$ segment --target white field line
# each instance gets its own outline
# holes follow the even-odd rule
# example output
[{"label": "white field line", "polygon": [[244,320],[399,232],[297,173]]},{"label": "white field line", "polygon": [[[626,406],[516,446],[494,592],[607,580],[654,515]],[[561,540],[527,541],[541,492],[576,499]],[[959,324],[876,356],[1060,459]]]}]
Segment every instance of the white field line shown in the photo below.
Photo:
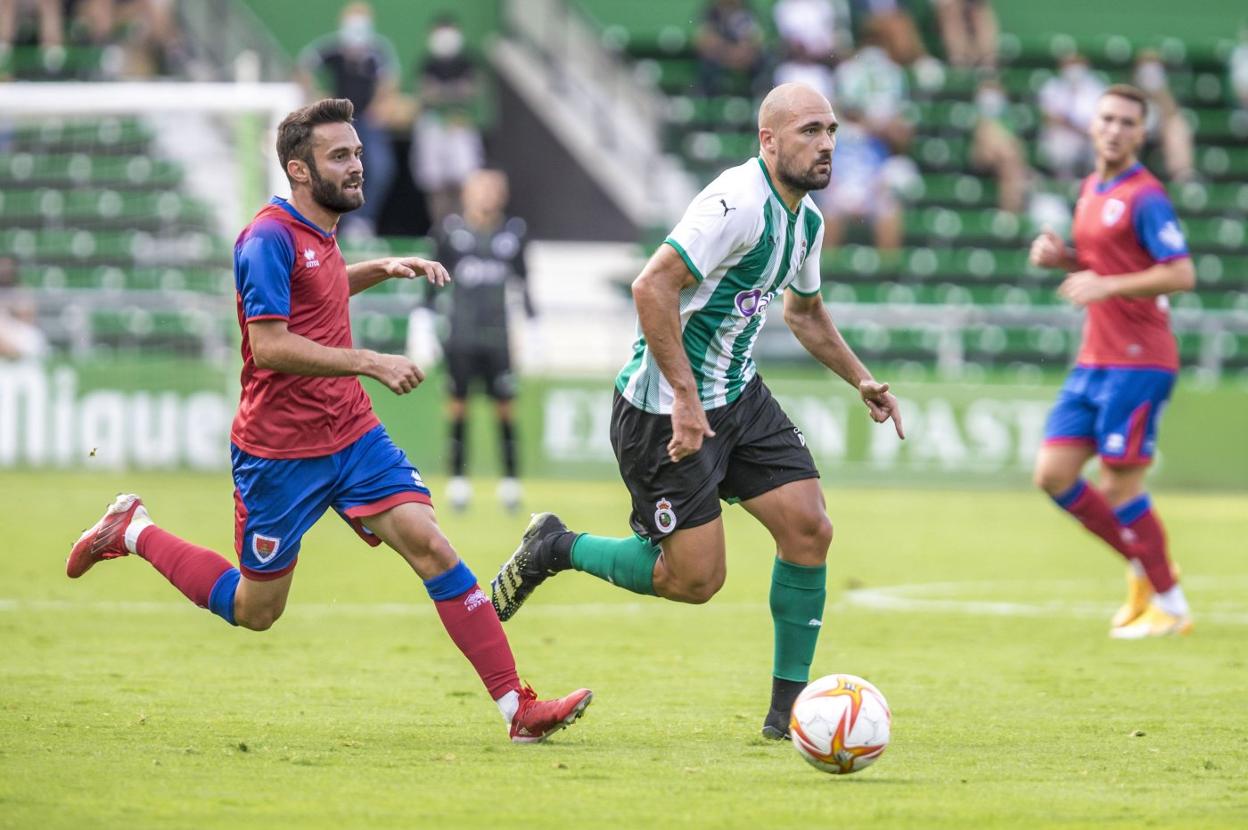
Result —
[{"label": "white field line", "polygon": [[[1070,593],[1085,594],[1091,584],[1111,597],[1114,590],[1103,580],[1061,580],[1045,581],[1003,581],[919,583],[847,590],[836,602],[828,604],[829,613],[857,608],[906,613],[949,613],[975,616],[1101,618],[1113,612],[1113,601],[1068,600],[1061,597]],[[192,610],[185,601],[119,601],[0,598],[0,613],[110,613],[126,615],[165,614]],[[565,620],[569,618],[677,615],[688,612],[679,606],[653,600],[640,602],[551,604],[535,603],[524,610],[525,618]],[[292,604],[286,613],[289,618],[339,616],[364,617],[431,617],[435,611],[428,602],[398,603],[331,602]],[[1248,613],[1238,601],[1219,601],[1200,603],[1198,599],[1193,610],[1198,620],[1231,625],[1248,625]],[[766,613],[767,605],[762,602],[712,602],[692,613],[709,614]],[[1183,585],[1198,590],[1248,587],[1248,575],[1225,577],[1188,577]],[[993,594],[1032,593],[1038,586],[1047,590],[1052,599],[1017,602],[974,598]]]}]

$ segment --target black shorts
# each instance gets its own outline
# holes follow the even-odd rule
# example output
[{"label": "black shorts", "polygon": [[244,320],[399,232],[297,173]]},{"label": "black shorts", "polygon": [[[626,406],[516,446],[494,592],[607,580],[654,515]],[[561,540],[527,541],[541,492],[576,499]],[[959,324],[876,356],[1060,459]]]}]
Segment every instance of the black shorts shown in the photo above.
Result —
[{"label": "black shorts", "polygon": [[448,345],[445,350],[449,389],[452,398],[467,398],[475,381],[479,381],[489,396],[498,401],[511,400],[515,395],[515,379],[511,370],[509,349],[505,346]]},{"label": "black shorts", "polygon": [[793,481],[820,477],[801,431],[793,424],[757,375],[733,403],[706,412],[714,437],[704,440],[701,450],[677,463],[671,461],[666,450],[672,435],[670,415],[643,412],[629,403],[617,391],[614,398],[610,437],[622,477],[632,497],[631,529],[655,543],[677,530],[706,524],[721,515],[720,499],[733,503],[749,500]]}]

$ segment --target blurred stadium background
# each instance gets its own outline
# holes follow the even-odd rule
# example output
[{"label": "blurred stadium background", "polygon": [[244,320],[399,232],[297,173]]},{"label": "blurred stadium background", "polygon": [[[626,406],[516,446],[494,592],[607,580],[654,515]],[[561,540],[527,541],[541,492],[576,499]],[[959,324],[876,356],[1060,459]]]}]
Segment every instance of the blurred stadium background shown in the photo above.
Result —
[{"label": "blurred stadium background", "polygon": [[[230,252],[234,236],[269,192],[285,190],[271,150],[274,120],[331,81],[313,53],[326,36],[349,37],[347,20],[374,19],[366,38],[394,59],[394,91],[373,101],[370,177],[385,154],[393,176],[372,220],[343,227],[342,248],[350,261],[390,252],[429,252],[428,233],[455,182],[436,192],[420,179],[421,134],[432,127],[480,134],[484,163],[512,177],[512,212],[528,222],[536,321],[516,314],[514,340],[522,374],[520,419],[526,477],[615,477],[605,429],[612,377],[634,333],[627,285],[702,182],[757,151],[753,121],[758,95],[779,72],[825,84],[838,111],[857,122],[871,152],[841,151],[867,217],[845,217],[842,243],[823,251],[824,298],[854,348],[904,396],[911,439],[902,446],[869,426],[848,395],[808,361],[777,318],[760,341],[758,360],[834,481],[1024,483],[1052,394],[1077,345],[1080,316],[1054,296],[1059,276],[1028,267],[1026,245],[1040,226],[1064,229],[1085,156],[1046,133],[1076,53],[1091,63],[1091,84],[1154,78],[1160,119],[1144,160],[1168,180],[1198,266],[1198,289],[1173,303],[1185,372],[1164,427],[1159,482],[1172,486],[1248,488],[1248,234],[1248,24],[1235,0],[1203,0],[1198,14],[1159,0],[1136,0],[1127,14],[1077,0],[975,2],[747,2],[752,19],[731,18],[752,51],[739,69],[712,70],[703,24],[708,0],[378,0],[369,5],[287,0],[153,0],[146,2],[4,2],[16,16],[0,30],[0,330],[0,468],[225,470],[238,364]],[[444,464],[440,380],[402,400],[372,388],[383,419],[421,467],[436,475]],[[389,352],[405,350],[419,288],[394,282],[353,300],[357,343]],[[790,29],[812,5],[830,9],[829,50],[806,58]],[[468,65],[469,93],[449,104],[429,96],[430,59]],[[479,422],[474,471],[493,472],[492,437]],[[68,10],[50,25],[38,12],[48,5]],[[461,53],[443,36],[449,26],[465,36]]]}]

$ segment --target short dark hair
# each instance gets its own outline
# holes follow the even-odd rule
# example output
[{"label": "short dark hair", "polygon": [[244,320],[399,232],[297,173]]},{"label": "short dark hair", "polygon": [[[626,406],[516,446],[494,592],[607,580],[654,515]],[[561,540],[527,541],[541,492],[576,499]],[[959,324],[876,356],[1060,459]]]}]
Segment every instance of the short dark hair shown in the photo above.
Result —
[{"label": "short dark hair", "polygon": [[1142,120],[1147,118],[1148,112],[1148,100],[1146,94],[1137,87],[1129,84],[1118,83],[1111,85],[1104,90],[1101,97],[1112,96],[1116,96],[1130,100],[1138,104],[1141,109]]},{"label": "short dark hair", "polygon": [[333,99],[327,98],[315,102],[292,112],[278,126],[276,146],[279,162],[289,178],[287,166],[290,159],[298,159],[314,167],[312,135],[315,127],[324,124],[353,122],[354,106],[349,99],[341,98]]}]

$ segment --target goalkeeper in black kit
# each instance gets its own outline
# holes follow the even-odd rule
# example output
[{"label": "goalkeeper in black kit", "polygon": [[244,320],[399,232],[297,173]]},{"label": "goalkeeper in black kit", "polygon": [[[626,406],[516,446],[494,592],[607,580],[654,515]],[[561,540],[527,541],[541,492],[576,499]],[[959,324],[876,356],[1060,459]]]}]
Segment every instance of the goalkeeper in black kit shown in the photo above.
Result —
[{"label": "goalkeeper in black kit", "polygon": [[503,476],[498,487],[498,498],[509,511],[520,506],[521,490],[518,479],[516,436],[512,403],[516,389],[509,344],[508,307],[509,289],[519,292],[527,317],[536,317],[528,287],[526,263],[526,226],[524,220],[504,214],[509,188],[505,174],[496,170],[478,170],[466,180],[462,195],[463,213],[448,216],[435,228],[436,259],[443,263],[452,276],[451,290],[428,295],[445,321],[442,342],[448,376],[450,436],[449,453],[451,476],[447,491],[453,509],[464,510],[472,500],[472,488],[467,476],[467,398],[474,388],[483,389],[495,403]]}]

